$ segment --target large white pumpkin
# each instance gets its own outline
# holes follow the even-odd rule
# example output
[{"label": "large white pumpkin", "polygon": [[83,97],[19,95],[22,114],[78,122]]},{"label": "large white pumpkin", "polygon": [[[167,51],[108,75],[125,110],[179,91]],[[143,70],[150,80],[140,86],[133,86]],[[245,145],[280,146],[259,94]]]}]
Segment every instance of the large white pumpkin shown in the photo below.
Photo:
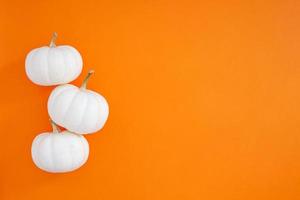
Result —
[{"label": "large white pumpkin", "polygon": [[80,134],[87,134],[96,132],[101,129],[104,125],[108,117],[109,112],[109,108],[107,102],[104,97],[97,93],[93,91],[86,89],[87,82],[93,71],[90,71],[84,81],[81,87],[79,88],[73,85],[69,84],[62,85],[55,88],[50,95],[48,102],[48,112],[52,120],[59,125],[73,132]]},{"label": "large white pumpkin", "polygon": [[89,153],[89,145],[86,139],[81,135],[75,134],[68,131],[59,132],[59,131],[54,124],[53,132],[48,132],[40,134],[33,140],[31,152],[32,152],[32,158],[36,166],[41,169],[48,172],[54,173],[58,173],[69,172],[79,168],[87,161]]},{"label": "large white pumpkin", "polygon": [[45,46],[38,48],[34,49],[28,53],[25,63],[25,67],[26,73],[29,79],[36,84],[46,86],[62,84],[68,83],[72,81],[78,77],[82,70],[82,64],[83,66],[82,58],[79,52],[73,47],[68,45],[56,46],[55,41],[57,37],[57,33],[54,33],[51,42],[49,46]]}]

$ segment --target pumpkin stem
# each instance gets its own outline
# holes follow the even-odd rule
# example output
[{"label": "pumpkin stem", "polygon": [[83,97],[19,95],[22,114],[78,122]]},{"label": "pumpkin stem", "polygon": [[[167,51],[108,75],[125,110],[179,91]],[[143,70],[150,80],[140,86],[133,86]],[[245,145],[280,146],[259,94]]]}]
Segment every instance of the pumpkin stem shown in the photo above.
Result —
[{"label": "pumpkin stem", "polygon": [[59,127],[50,119],[50,122],[52,126],[53,132],[54,133],[59,133],[60,131]]},{"label": "pumpkin stem", "polygon": [[55,43],[58,36],[59,35],[55,32],[54,32],[51,39],[49,46],[52,47],[56,47],[56,44]]},{"label": "pumpkin stem", "polygon": [[80,88],[82,89],[86,89],[87,85],[87,83],[90,77],[94,72],[94,70],[90,70],[87,75],[83,81],[83,82]]}]

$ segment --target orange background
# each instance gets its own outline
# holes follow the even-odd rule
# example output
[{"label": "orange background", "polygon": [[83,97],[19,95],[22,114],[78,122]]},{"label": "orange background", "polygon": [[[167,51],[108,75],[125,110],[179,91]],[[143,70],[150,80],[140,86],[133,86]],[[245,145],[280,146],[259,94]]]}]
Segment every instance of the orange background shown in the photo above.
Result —
[{"label": "orange background", "polygon": [[[60,199],[173,200],[191,199],[220,200],[253,200],[300,199],[300,1],[295,0],[267,1],[256,0],[242,1],[116,1],[65,1],[2,0],[0,10],[0,71],[1,89],[0,108],[1,112],[0,177],[0,200],[31,199],[56,200]],[[110,116],[105,128],[97,134],[87,136],[91,150],[90,158],[85,166],[75,172],[66,174],[48,174],[35,167],[31,160],[30,150],[32,139],[39,133],[50,130],[46,107],[47,99],[53,87],[41,87],[33,84],[26,77],[24,67],[25,56],[31,49],[48,44],[53,30],[59,33],[57,44],[72,44],[83,54],[84,71],[74,84],[79,85],[88,70],[92,68],[96,71],[89,84],[89,88],[99,92],[107,98],[110,106]]]}]

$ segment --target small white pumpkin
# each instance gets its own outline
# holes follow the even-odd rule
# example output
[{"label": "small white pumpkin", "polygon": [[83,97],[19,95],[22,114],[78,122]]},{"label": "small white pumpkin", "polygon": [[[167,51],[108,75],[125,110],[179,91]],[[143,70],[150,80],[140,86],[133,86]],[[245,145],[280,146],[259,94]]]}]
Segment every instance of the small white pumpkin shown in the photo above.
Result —
[{"label": "small white pumpkin", "polygon": [[68,45],[56,46],[55,43],[57,36],[55,32],[49,46],[45,46],[38,48],[34,49],[28,53],[25,63],[25,67],[26,73],[29,79],[36,84],[44,86],[48,86],[68,83],[72,81],[78,77],[82,70],[82,64],[83,66],[82,58],[79,52],[73,47]]},{"label": "small white pumpkin", "polygon": [[73,85],[69,84],[62,85],[57,87],[52,91],[48,100],[48,112],[52,120],[59,125],[73,132],[80,134],[87,134],[96,132],[101,129],[104,125],[108,117],[109,112],[109,108],[107,102],[104,97],[97,93],[93,91],[86,89],[86,85],[88,80],[93,72],[94,71],[90,71],[83,82],[82,86],[79,88]]},{"label": "small white pumpkin", "polygon": [[56,126],[52,121],[53,132],[47,132],[37,135],[33,141],[31,151],[33,161],[37,167],[45,171],[53,173],[58,173],[69,172],[77,169],[83,165],[87,161],[89,154],[89,145],[86,139],[81,135],[76,134],[66,131],[60,132]]}]

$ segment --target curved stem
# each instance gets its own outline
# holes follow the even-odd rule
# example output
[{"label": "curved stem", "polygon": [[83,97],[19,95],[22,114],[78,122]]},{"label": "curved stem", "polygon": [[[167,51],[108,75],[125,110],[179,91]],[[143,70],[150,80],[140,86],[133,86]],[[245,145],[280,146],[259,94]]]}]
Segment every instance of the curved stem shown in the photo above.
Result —
[{"label": "curved stem", "polygon": [[94,70],[90,70],[87,75],[83,81],[82,85],[81,85],[80,89],[86,89],[87,85],[87,83],[90,77],[94,72]]},{"label": "curved stem", "polygon": [[54,32],[51,39],[49,46],[52,47],[56,47],[56,44],[55,43],[58,36],[59,35],[55,32]]},{"label": "curved stem", "polygon": [[59,127],[50,119],[50,122],[52,126],[53,132],[54,133],[59,133],[60,131]]}]

